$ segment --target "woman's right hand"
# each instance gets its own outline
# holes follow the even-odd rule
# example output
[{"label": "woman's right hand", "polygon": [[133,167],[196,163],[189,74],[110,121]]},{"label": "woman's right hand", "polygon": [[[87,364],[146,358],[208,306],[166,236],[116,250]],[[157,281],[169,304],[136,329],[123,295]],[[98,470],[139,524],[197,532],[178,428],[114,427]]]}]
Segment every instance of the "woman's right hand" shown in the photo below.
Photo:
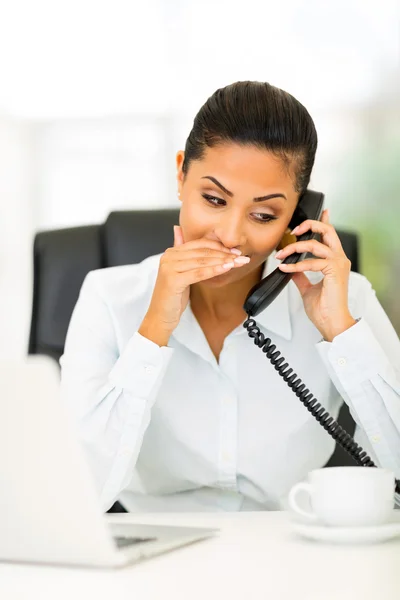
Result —
[{"label": "woman's right hand", "polygon": [[167,345],[169,337],[179,322],[180,318],[188,303],[190,291],[190,285],[216,276],[247,263],[250,259],[240,256],[240,250],[226,248],[222,243],[204,238],[184,243],[180,226],[174,226],[174,246],[167,249],[160,259],[159,269],[149,308],[138,331],[142,335],[160,345]]}]

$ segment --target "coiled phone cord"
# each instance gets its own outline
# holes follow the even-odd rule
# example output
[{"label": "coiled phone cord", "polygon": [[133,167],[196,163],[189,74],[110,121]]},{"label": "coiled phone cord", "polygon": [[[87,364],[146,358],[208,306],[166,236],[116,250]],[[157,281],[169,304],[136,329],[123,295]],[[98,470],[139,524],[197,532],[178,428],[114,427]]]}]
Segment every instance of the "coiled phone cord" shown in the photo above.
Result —
[{"label": "coiled phone cord", "polygon": [[[249,316],[243,324],[246,329],[250,338],[254,338],[254,342],[266,355],[276,370],[308,410],[340,446],[351,455],[358,465],[365,467],[377,467],[368,455],[341,426],[321,405],[293,370],[285,361],[285,359],[272,343],[270,338],[266,338],[257,325],[254,319]],[[400,481],[395,479],[395,490],[396,494],[400,494]]]}]

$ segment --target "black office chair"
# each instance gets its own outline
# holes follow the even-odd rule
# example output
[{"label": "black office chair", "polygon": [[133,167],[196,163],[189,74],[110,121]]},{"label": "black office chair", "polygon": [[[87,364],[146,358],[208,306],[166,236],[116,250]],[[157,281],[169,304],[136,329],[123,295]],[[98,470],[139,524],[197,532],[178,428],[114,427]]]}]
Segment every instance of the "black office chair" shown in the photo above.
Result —
[{"label": "black office chair", "polygon": [[[173,244],[173,225],[179,222],[178,215],[180,211],[173,209],[164,210],[120,211],[111,213],[104,224],[77,227],[36,233],[34,244],[34,289],[31,325],[28,354],[45,354],[58,361],[63,352],[68,325],[84,279],[89,271],[101,268],[136,263],[151,255],[160,253]],[[353,271],[359,272],[358,236],[353,233],[337,231],[345,252],[351,261]],[[335,451],[326,466],[345,465],[354,465],[353,459],[337,445]],[[338,421],[352,436],[354,432],[355,424],[345,403],[340,412]]]}]

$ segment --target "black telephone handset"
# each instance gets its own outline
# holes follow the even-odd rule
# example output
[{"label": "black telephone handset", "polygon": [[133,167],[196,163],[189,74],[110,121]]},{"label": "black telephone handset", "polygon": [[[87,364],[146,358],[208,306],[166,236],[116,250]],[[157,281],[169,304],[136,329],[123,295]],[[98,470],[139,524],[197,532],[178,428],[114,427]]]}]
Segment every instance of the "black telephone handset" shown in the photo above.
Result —
[{"label": "black telephone handset", "polygon": [[[290,281],[292,274],[284,273],[277,268],[269,275],[251,289],[246,297],[244,308],[248,316],[243,325],[247,330],[249,337],[254,339],[254,343],[264,352],[278,373],[297,396],[307,409],[342,448],[348,452],[359,466],[377,467],[371,458],[321,405],[285,360],[271,340],[263,335],[253,318],[274,301],[279,294]],[[307,219],[319,220],[323,211],[324,194],[307,189],[300,199],[289,226],[292,229]],[[294,253],[286,258],[283,262],[292,264],[302,260],[307,253]],[[310,231],[296,238],[301,241],[313,238],[317,235]],[[396,479],[395,492],[400,495],[400,481]]]},{"label": "black telephone handset", "polygon": [[[284,273],[277,268],[265,278],[251,289],[247,296],[244,306],[245,311],[248,315],[255,316],[267,307],[279,294],[288,283],[292,277],[292,273]],[[323,210],[324,194],[315,191],[307,190],[302,196],[298,203],[295,211],[289,224],[289,229],[293,229],[307,219],[320,220]],[[306,253],[301,254],[295,253],[286,258],[281,262],[293,264],[303,259]],[[316,237],[316,234],[311,231],[310,230],[298,237],[298,241],[308,240]]]}]

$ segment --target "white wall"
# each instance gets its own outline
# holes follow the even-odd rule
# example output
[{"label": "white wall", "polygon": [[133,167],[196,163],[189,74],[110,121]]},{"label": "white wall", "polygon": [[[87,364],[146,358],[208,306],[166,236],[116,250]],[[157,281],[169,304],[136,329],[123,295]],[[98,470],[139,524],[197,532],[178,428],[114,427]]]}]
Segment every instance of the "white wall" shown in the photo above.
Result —
[{"label": "white wall", "polygon": [[32,291],[32,255],[31,251],[33,235],[36,223],[35,204],[35,187],[37,172],[35,162],[35,149],[36,127],[31,123],[4,117],[0,118],[0,287],[0,357],[23,356],[27,350],[27,334],[29,326]]},{"label": "white wall", "polygon": [[[249,0],[245,3],[237,0],[71,0],[67,4],[48,0],[0,2],[0,355],[23,354],[27,347],[32,295],[32,239],[35,230],[101,222],[114,209],[176,206],[175,152],[183,147],[195,113],[214,90],[236,80],[251,79],[267,81],[292,93],[308,108],[315,121],[319,136],[319,148],[311,186],[325,192],[335,223],[335,206],[353,203],[359,186],[352,172],[352,158],[374,127],[368,115],[388,115],[387,93],[400,78],[399,2],[393,0],[339,0],[323,2],[316,0]],[[397,89],[392,118],[378,119],[379,126],[393,133],[392,121],[399,117]],[[377,153],[391,152],[383,135]],[[346,194],[350,182],[356,192]]]},{"label": "white wall", "polygon": [[111,210],[142,208],[162,208],[176,203],[174,165],[176,141],[173,137],[172,117],[153,115],[60,120],[41,124],[37,144],[38,178],[39,194],[37,199],[39,228],[53,228],[101,222],[105,219]]}]

